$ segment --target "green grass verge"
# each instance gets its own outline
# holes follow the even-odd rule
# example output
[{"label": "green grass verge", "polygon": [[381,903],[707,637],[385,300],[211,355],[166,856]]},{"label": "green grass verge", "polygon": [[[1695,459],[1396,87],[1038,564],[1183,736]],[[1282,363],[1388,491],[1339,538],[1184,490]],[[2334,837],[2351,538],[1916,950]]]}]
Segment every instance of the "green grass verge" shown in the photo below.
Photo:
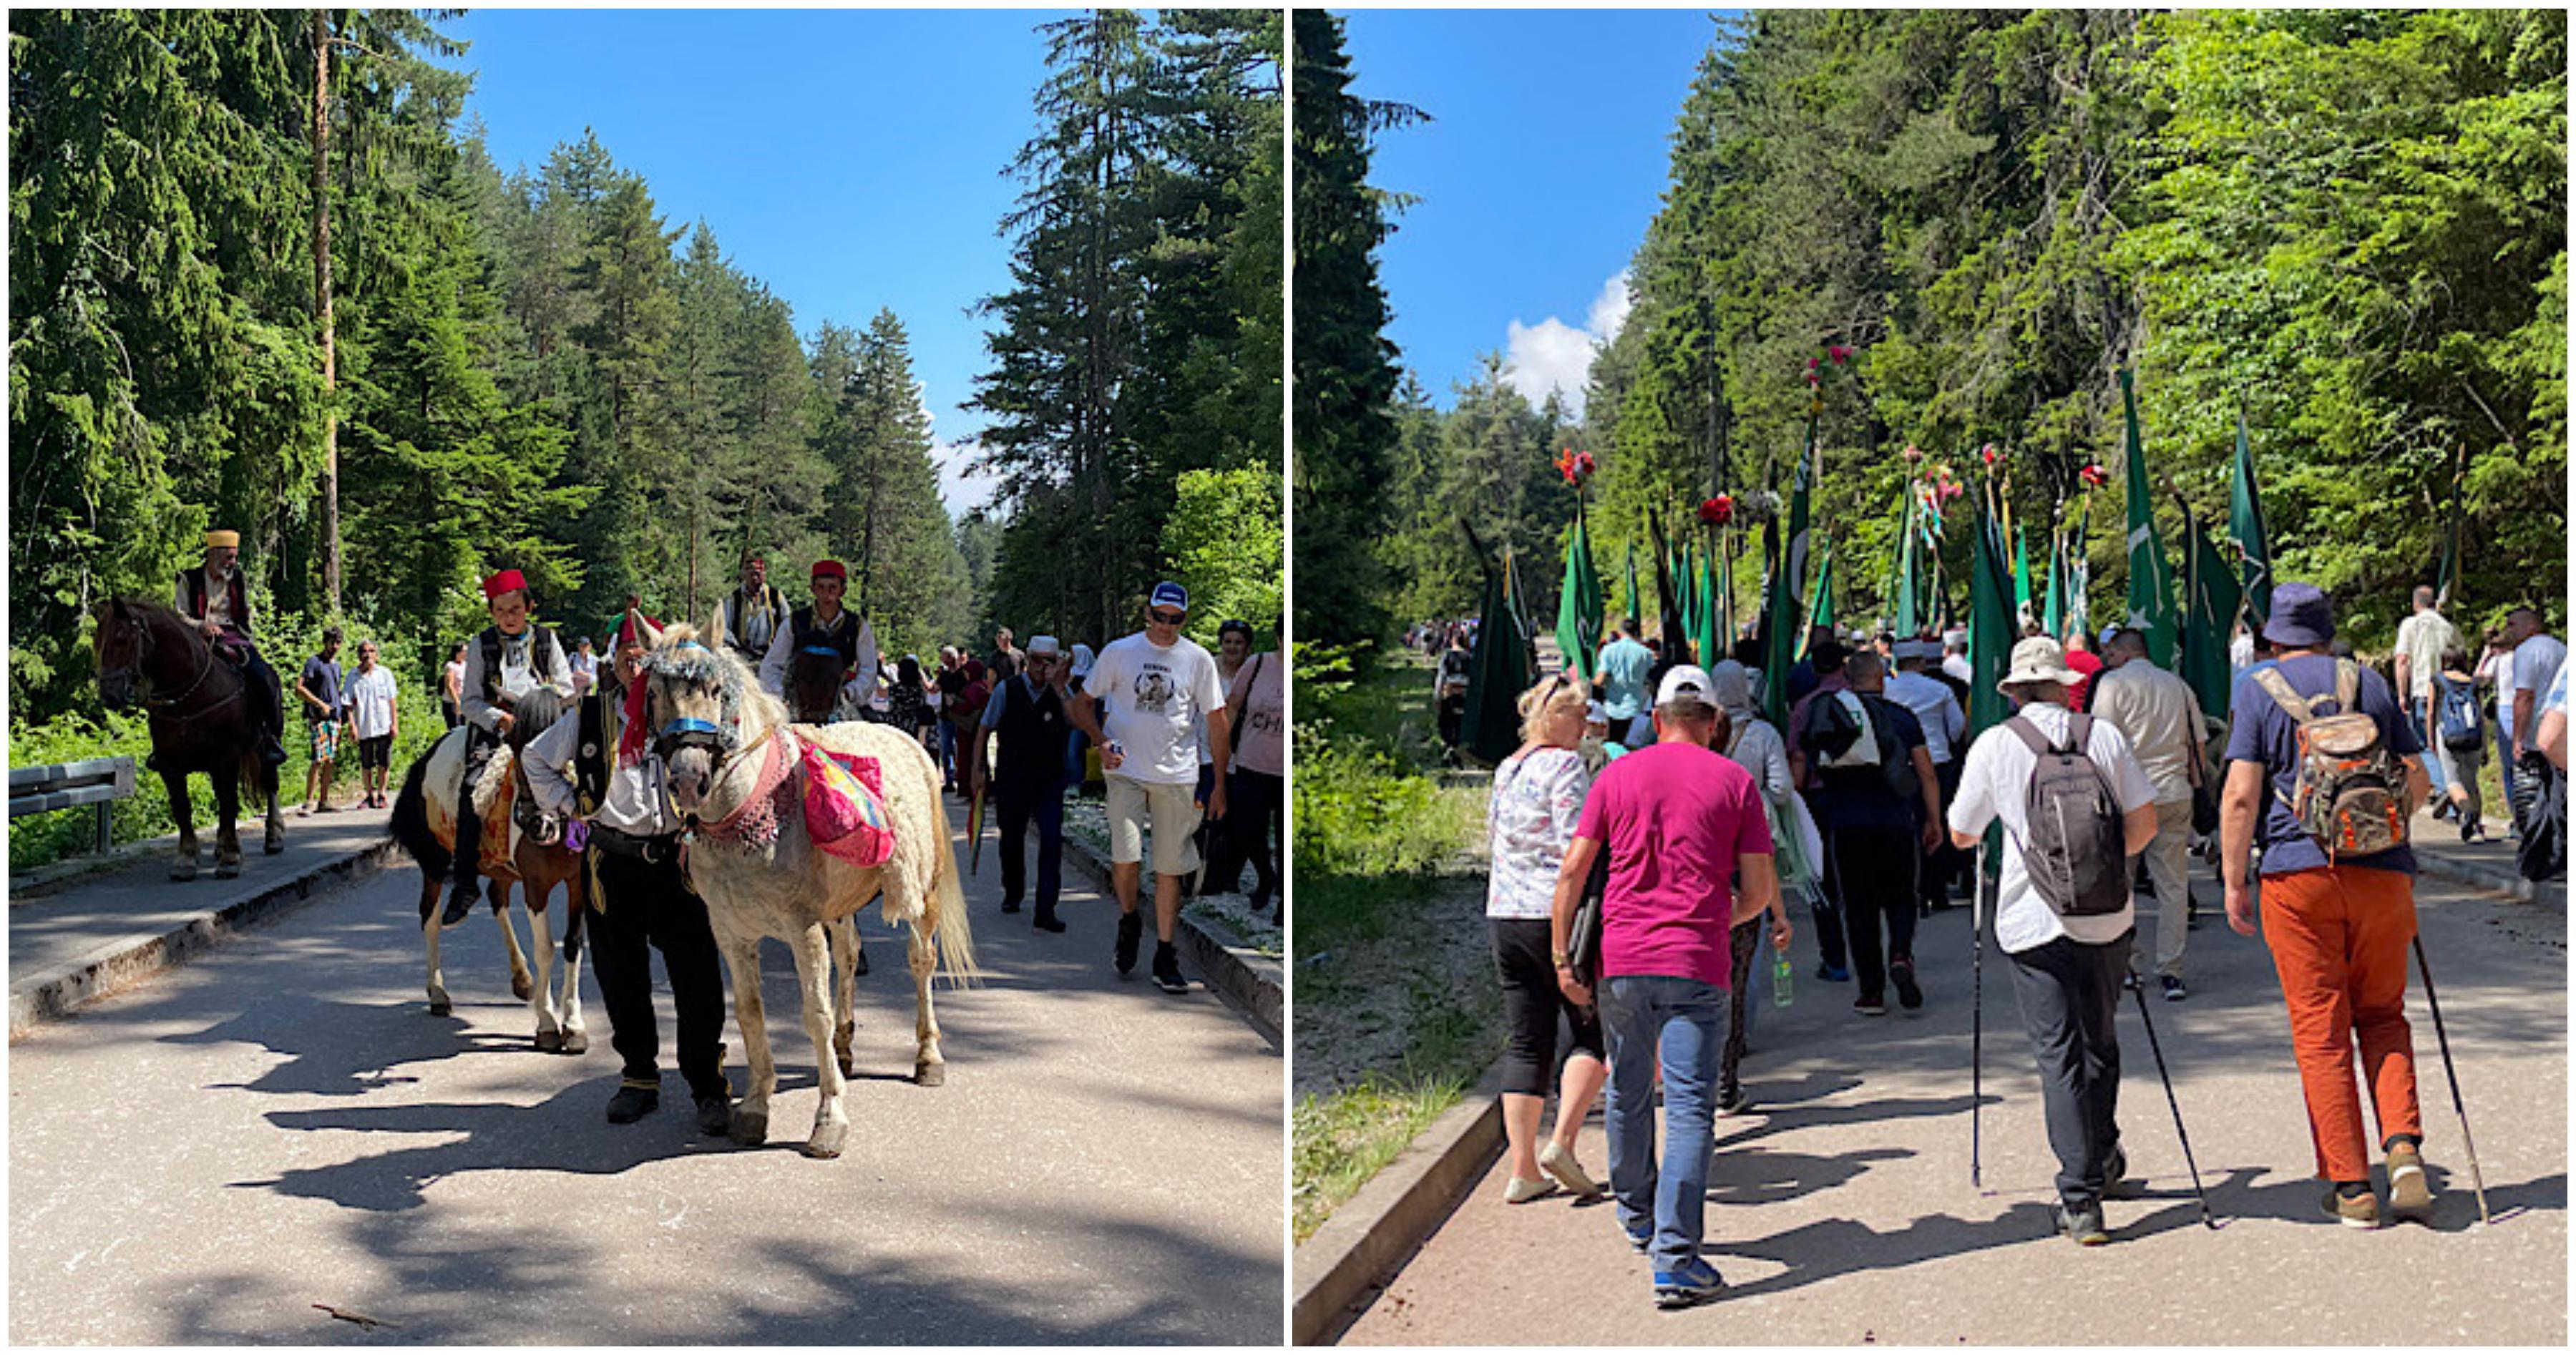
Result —
[{"label": "green grass verge", "polygon": [[1295,1241],[1302,1242],[1431,1123],[1458,1102],[1467,1084],[1462,1076],[1374,1077],[1360,1085],[1328,1096],[1302,1098],[1293,1116],[1293,1220]]}]

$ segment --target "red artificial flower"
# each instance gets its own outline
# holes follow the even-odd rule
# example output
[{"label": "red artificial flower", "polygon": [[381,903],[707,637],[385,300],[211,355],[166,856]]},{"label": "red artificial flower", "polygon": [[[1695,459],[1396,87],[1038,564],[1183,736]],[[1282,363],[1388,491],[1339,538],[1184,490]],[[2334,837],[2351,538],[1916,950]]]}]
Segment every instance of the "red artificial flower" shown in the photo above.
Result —
[{"label": "red artificial flower", "polygon": [[1853,354],[1853,350],[1845,346],[1836,345],[1829,348],[1829,354],[1833,362],[1837,365],[1846,364]]},{"label": "red artificial flower", "polygon": [[1597,468],[1594,456],[1587,451],[1579,454],[1576,459],[1576,467],[1582,475],[1588,477],[1595,473]]},{"label": "red artificial flower", "polygon": [[2109,477],[2106,470],[2096,462],[2085,466],[2079,471],[2079,477],[2084,484],[2091,487],[2101,487],[2107,485]]},{"label": "red artificial flower", "polygon": [[1982,446],[1981,455],[1985,464],[1991,466],[1996,464],[2002,459],[2001,454],[1993,443],[1987,443]]},{"label": "red artificial flower", "polygon": [[1732,519],[1734,508],[1734,501],[1731,495],[1720,494],[1702,501],[1698,508],[1698,516],[1702,522],[1714,526],[1723,526]]},{"label": "red artificial flower", "polygon": [[1917,445],[1910,444],[1904,449],[1903,456],[1910,463],[1918,463],[1923,459],[1923,454]]}]

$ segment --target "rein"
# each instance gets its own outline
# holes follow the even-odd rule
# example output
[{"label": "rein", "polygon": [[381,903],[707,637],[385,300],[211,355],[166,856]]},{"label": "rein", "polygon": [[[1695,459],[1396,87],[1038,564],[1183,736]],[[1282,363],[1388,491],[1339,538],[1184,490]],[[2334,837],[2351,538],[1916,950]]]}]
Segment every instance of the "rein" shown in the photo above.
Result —
[{"label": "rein", "polygon": [[[142,701],[155,718],[178,720],[182,715],[170,711],[171,707],[179,706],[202,687],[218,666],[211,641],[197,646],[198,667],[192,681],[176,695],[168,697],[147,694]],[[134,623],[142,638],[142,654],[136,666],[136,674],[150,681],[149,674],[141,671],[142,663],[158,651],[158,646],[149,624],[137,619]],[[208,704],[187,714],[199,714],[243,698],[249,686],[245,680],[232,696]]]}]

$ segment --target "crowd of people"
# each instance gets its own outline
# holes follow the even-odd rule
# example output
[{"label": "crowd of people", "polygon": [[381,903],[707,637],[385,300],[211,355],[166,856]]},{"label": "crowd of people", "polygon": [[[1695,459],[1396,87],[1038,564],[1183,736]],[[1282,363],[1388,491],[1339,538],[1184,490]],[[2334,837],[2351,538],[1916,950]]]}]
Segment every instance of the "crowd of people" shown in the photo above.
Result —
[{"label": "crowd of people", "polygon": [[[2189,682],[2153,662],[2143,630],[2020,636],[1999,684],[2008,717],[1970,739],[1969,634],[1847,636],[1816,626],[1784,682],[1786,728],[1767,720],[1761,645],[1749,637],[1705,669],[1642,637],[1635,617],[1605,635],[1589,680],[1566,670],[1521,696],[1523,743],[1493,769],[1487,914],[1508,1029],[1501,1075],[1508,1203],[1605,1190],[1578,1158],[1579,1131],[1596,1097],[1606,1097],[1607,1191],[1630,1243],[1650,1256],[1658,1306],[1699,1303],[1724,1285],[1700,1250],[1715,1118],[1758,1112],[1740,1076],[1754,966],[1767,939],[1785,1001],[1791,902],[1805,903],[1818,937],[1817,980],[1854,984],[1852,1011],[1863,1020],[1938,1000],[1913,955],[1916,923],[1971,897],[1981,852],[1992,851],[1992,889],[1976,916],[2006,963],[2040,1075],[2063,1234],[2083,1246],[2110,1240],[2103,1207],[2126,1176],[2117,1118],[2120,1053],[2113,1017],[2124,992],[2184,1001],[2194,854],[2214,858],[2228,926],[2265,939],[2281,981],[2327,1217],[2354,1227],[2380,1222],[2369,1157],[2379,1151],[2389,1213],[2420,1219],[2432,1208],[2404,1002],[2414,921],[2411,819],[2428,801],[2471,842],[2484,836],[2475,776],[2488,751],[2514,769],[2512,833],[2564,845],[2565,651],[2531,608],[2517,608],[2475,664],[2423,589],[2387,671],[2357,659],[2321,589],[2285,582],[2238,650],[2227,722],[2210,719]],[[1440,655],[1465,651],[1458,628],[1419,627],[1412,641]],[[2156,900],[2152,945],[2138,936],[2140,892]],[[1665,1112],[1660,1156],[1650,1117],[1658,1084]],[[1578,918],[1598,916],[1598,939],[1574,935]],[[2378,1125],[2367,1135],[2357,1066]],[[1549,1091],[1559,1099],[1553,1128],[1541,1136]]]}]

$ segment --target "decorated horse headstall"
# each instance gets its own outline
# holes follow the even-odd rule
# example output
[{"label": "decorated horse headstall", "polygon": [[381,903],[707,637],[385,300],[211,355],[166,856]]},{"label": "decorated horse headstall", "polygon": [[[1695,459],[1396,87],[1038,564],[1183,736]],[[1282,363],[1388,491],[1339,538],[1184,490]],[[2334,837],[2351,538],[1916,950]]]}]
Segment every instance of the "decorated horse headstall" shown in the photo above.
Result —
[{"label": "decorated horse headstall", "polygon": [[655,734],[655,753],[666,761],[683,748],[698,747],[719,763],[740,747],[739,709],[742,681],[740,671],[694,640],[682,640],[670,649],[645,656],[641,662],[645,673],[664,676],[703,688],[712,687],[719,692],[722,723],[684,717],[667,720]]}]

